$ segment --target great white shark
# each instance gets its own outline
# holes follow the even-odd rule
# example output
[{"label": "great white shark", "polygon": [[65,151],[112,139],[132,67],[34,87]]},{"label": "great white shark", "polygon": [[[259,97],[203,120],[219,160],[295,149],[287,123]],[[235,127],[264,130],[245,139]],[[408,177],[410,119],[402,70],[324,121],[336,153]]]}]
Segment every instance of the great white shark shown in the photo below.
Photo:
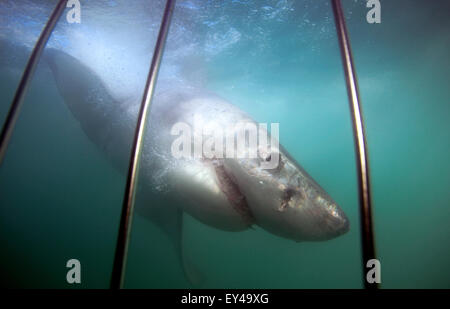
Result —
[{"label": "great white shark", "polygon": [[[181,122],[194,126],[194,115],[201,115],[206,119],[214,119],[215,123],[225,127],[238,121],[255,122],[245,112],[223,99],[206,91],[186,86],[176,86],[154,94],[144,143],[145,147],[140,166],[140,187],[144,193],[157,188],[173,199],[173,203],[159,203],[149,200],[136,210],[163,230],[175,245],[186,275],[191,282],[198,281],[195,273],[182,256],[182,214],[185,212],[207,225],[226,231],[242,231],[256,225],[273,234],[296,241],[318,241],[329,240],[349,231],[349,221],[340,207],[282,147],[272,147],[268,157],[275,153],[280,161],[273,169],[262,168],[261,162],[268,158],[175,158],[170,148],[175,137],[171,133],[174,124]],[[57,87],[65,103],[87,136],[119,171],[126,175],[140,99],[120,101],[113,97],[99,76],[90,68],[74,57],[62,51],[48,48],[44,55],[55,79]]]}]

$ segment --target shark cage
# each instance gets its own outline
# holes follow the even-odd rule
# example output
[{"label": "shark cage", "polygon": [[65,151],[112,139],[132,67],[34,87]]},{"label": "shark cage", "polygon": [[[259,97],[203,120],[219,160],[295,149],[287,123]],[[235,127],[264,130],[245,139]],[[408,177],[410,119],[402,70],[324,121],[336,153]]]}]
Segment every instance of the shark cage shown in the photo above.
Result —
[{"label": "shark cage", "polygon": [[[399,1],[394,4],[381,1],[201,1],[106,1],[88,4],[83,1],[59,0],[42,5],[35,0],[7,1],[1,6],[0,44],[3,125],[0,137],[0,200],[2,212],[2,285],[8,287],[143,287],[158,288],[189,287],[342,288],[417,287],[450,287],[448,234],[448,209],[449,91],[444,82],[449,75],[448,52],[450,25],[444,13],[448,4],[441,0],[428,5],[414,0]],[[220,98],[225,97],[257,119],[280,124],[280,164],[275,171],[255,168],[251,160],[201,159],[183,166],[157,151],[164,144],[164,120],[201,111],[216,123],[243,113]],[[335,201],[293,160],[305,152],[305,165],[346,211],[352,224],[349,234],[332,241],[325,241],[348,231],[348,219]],[[172,182],[177,191],[189,193],[176,203],[192,198],[202,202],[183,211],[171,210]],[[214,195],[206,195],[197,182],[212,182]],[[143,219],[146,215],[154,217],[162,225],[155,229]],[[412,279],[405,278],[422,265],[429,265]],[[279,204],[275,210],[263,210],[273,198]],[[112,169],[103,159],[102,150],[117,167]],[[202,208],[218,195],[222,197],[206,210]],[[361,96],[366,104],[369,117],[363,116]],[[155,192],[143,189],[151,181]],[[157,170],[155,160],[168,167]],[[369,168],[369,147],[371,151],[372,174]],[[376,255],[375,230],[380,253]],[[402,238],[415,237],[405,245]],[[278,221],[272,218],[290,212]],[[428,26],[411,25],[415,20]],[[407,17],[396,17],[401,9]],[[411,49],[410,59],[403,53]],[[422,157],[423,162],[408,163]],[[274,157],[273,151],[263,161]],[[167,236],[173,243],[166,245]]]}]

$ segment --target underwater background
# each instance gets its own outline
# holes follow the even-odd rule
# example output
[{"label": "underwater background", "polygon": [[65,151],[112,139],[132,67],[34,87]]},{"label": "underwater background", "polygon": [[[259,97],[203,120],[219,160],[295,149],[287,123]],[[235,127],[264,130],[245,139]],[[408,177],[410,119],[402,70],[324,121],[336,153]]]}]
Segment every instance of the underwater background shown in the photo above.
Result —
[{"label": "underwater background", "polygon": [[[185,215],[184,252],[204,275],[206,288],[362,288],[361,254],[355,157],[347,93],[330,2],[321,0],[239,1],[179,1],[175,9],[159,80],[185,80],[214,92],[241,108],[259,122],[279,122],[280,142],[345,211],[351,223],[349,233],[330,241],[298,243],[269,234],[260,228],[234,233],[217,230]],[[372,180],[375,231],[377,254],[381,263],[382,288],[450,288],[450,162],[450,21],[448,17],[450,2],[446,0],[411,0],[381,1],[381,24],[368,24],[366,1],[342,0],[353,50],[365,120]],[[48,67],[42,61],[35,74],[4,161],[0,168],[0,283],[2,287],[46,288],[108,288],[111,272],[125,184],[125,178],[114,169],[85,135],[59,95]],[[142,93],[165,1],[81,1],[81,24],[69,24],[63,15],[47,45],[68,52],[96,70],[115,97],[125,99]],[[0,122],[4,120],[27,59],[56,1],[0,0]],[[189,288],[172,245],[161,231],[144,218],[134,216],[125,288]],[[66,262],[73,257],[81,261],[81,284],[70,285],[66,281]],[[161,196],[154,194],[153,203],[165,203]],[[160,82],[156,87],[171,87]]]}]

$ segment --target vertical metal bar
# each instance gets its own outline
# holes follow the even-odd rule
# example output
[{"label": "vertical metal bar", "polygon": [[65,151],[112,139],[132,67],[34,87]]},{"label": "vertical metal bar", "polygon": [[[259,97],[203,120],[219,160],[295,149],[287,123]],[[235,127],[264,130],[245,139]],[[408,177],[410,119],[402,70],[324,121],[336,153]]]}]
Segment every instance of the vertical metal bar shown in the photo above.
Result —
[{"label": "vertical metal bar", "polygon": [[28,88],[33,75],[38,63],[43,50],[56,24],[65,8],[67,0],[60,0],[53,11],[34,47],[26,66],[12,102],[0,135],[0,164],[2,163],[19,114]]},{"label": "vertical metal bar", "polygon": [[175,0],[167,0],[158,36],[154,50],[153,56],[149,72],[139,113],[132,149],[122,210],[118,236],[112,275],[111,282],[111,288],[119,289],[123,287],[126,269],[126,264],[132,221],[139,167],[139,163],[142,150],[143,141],[148,115],[160,65],[175,3]]},{"label": "vertical metal bar", "polygon": [[344,17],[340,0],[332,0],[332,4],[335,21],[346,78],[346,82],[352,118],[354,136],[356,152],[359,191],[360,213],[360,218],[362,246],[362,257],[363,279],[364,285],[366,289],[375,289],[379,286],[375,283],[368,283],[366,279],[366,263],[371,259],[376,259],[375,248],[375,244],[373,230],[370,183],[369,170],[364,128],[362,116],[358,86],[354,67],[352,54]]}]

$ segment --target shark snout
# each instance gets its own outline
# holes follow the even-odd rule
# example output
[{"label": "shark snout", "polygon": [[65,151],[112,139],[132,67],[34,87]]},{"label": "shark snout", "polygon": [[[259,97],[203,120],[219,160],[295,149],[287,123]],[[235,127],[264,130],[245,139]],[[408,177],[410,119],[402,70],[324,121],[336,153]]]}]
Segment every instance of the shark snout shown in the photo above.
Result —
[{"label": "shark snout", "polygon": [[344,212],[340,207],[335,204],[331,204],[333,205],[329,206],[328,213],[327,225],[330,232],[328,233],[330,238],[334,238],[344,234],[348,232],[350,228],[350,222]]}]

